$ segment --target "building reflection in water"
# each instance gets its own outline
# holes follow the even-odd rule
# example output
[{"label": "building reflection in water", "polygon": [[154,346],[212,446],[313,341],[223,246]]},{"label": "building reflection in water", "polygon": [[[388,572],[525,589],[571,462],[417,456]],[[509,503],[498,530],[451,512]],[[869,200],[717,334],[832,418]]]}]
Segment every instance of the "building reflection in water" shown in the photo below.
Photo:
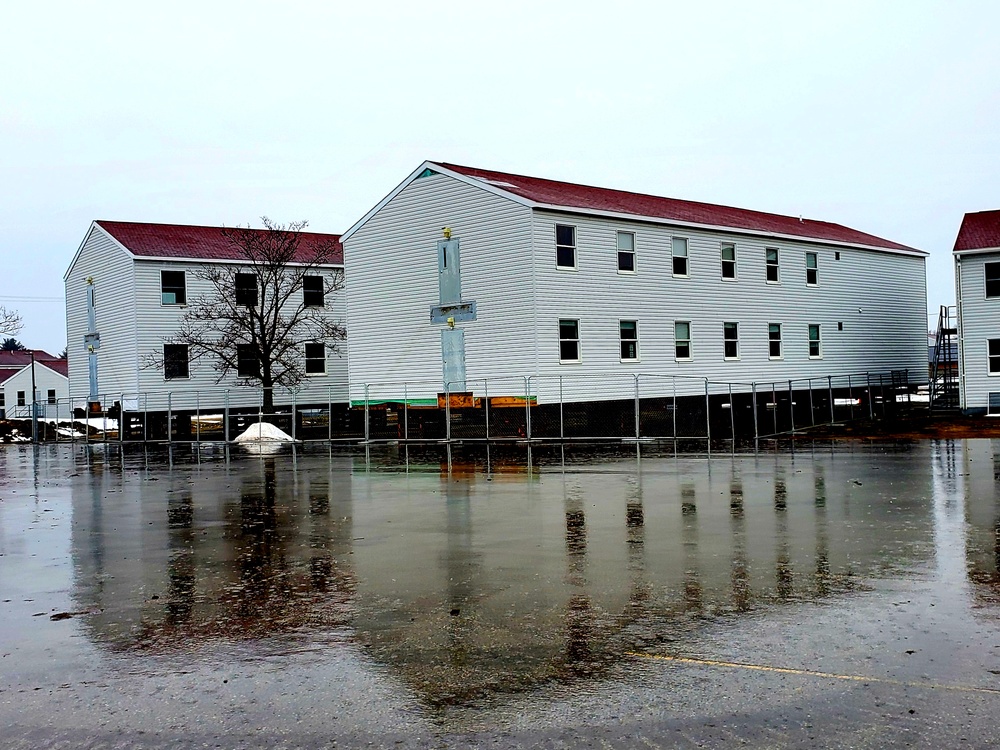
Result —
[{"label": "building reflection in water", "polygon": [[[196,464],[175,461],[172,469],[110,472],[94,466],[74,497],[73,552],[78,573],[75,593],[94,640],[118,651],[193,648],[208,641],[284,639],[289,645],[337,647],[349,638],[438,710],[493,701],[552,682],[591,679],[614,669],[634,650],[681,651],[713,617],[848,593],[866,578],[934,563],[936,477],[930,445],[918,444],[882,454],[851,450],[706,459],[601,455],[579,464],[546,464],[527,472],[516,461],[475,463],[465,472],[461,457],[450,456],[445,465],[407,456],[385,456],[383,467],[319,452]],[[969,531],[963,545],[977,597],[997,601],[1000,548],[995,445],[986,444],[959,469],[955,456],[934,464],[948,492],[964,492]]]}]

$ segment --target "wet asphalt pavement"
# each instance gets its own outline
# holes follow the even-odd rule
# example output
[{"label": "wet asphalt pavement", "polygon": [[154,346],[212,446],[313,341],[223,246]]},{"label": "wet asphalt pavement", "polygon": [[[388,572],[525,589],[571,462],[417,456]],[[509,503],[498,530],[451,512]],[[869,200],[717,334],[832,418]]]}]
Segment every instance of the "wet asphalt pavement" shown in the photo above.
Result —
[{"label": "wet asphalt pavement", "polygon": [[122,451],[119,447],[11,446],[0,450],[0,748],[388,748],[997,747],[1000,702],[1000,440],[798,446],[745,455],[677,456],[653,448],[456,451],[306,447],[262,456],[218,448]]}]

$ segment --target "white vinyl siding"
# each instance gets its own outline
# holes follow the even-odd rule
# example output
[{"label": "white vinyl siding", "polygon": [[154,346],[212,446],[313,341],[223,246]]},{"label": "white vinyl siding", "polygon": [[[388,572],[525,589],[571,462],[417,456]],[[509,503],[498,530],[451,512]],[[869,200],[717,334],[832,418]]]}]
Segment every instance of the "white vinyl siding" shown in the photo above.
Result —
[{"label": "white vinyl siding", "polygon": [[1000,251],[961,255],[956,258],[956,293],[958,304],[960,381],[960,404],[963,409],[981,412],[989,407],[990,393],[997,391],[997,372],[991,371],[997,362],[991,351],[991,341],[1000,340],[1000,297],[987,296],[990,266],[1000,268]]},{"label": "white vinyl siding", "polygon": [[[96,224],[90,228],[76,258],[64,277],[70,397],[85,401],[89,394],[89,372],[88,355],[84,341],[88,326],[88,277],[92,278],[96,299],[96,321],[101,340],[97,356],[99,390],[108,397],[120,398],[120,393],[137,391],[139,379],[136,352],[137,302],[132,258]],[[158,273],[150,290],[151,304],[158,311],[162,309],[160,299],[160,281]]]},{"label": "white vinyl siding", "polygon": [[[561,303],[568,298],[579,304],[574,288],[579,274],[569,274],[555,267],[555,223],[533,236],[530,210],[478,187],[439,173],[410,182],[345,241],[345,261],[349,300],[348,321],[352,399],[364,400],[364,383],[379,384],[368,389],[371,397],[403,398],[405,385],[408,398],[429,398],[442,391],[441,324],[430,323],[429,310],[439,302],[437,247],[444,225],[452,229],[452,238],[460,240],[462,298],[478,302],[477,321],[456,324],[464,330],[467,379],[517,374],[508,383],[491,385],[491,395],[524,394],[524,378],[542,357],[558,369],[558,341],[554,331],[557,319],[575,315]],[[547,313],[533,305],[534,286],[532,268],[544,266],[545,282],[553,287]],[[615,269],[614,238],[610,240],[607,265]],[[578,263],[585,243],[577,232]],[[564,217],[559,224],[571,224]]]},{"label": "white vinyl siding", "polygon": [[[440,324],[429,324],[428,309],[438,301],[436,249],[444,225],[461,241],[463,299],[478,302],[478,321],[456,324],[465,331],[467,380],[473,393],[482,395],[482,378],[507,378],[488,387],[490,396],[529,389],[539,402],[635,397],[635,374],[656,374],[640,383],[642,397],[673,393],[670,375],[692,375],[692,365],[676,358],[674,321],[690,321],[698,375],[719,382],[751,382],[909,369],[912,381],[927,380],[925,265],[923,257],[781,239],[780,262],[790,268],[806,268],[805,252],[815,252],[823,273],[822,286],[807,288],[805,284],[765,285],[765,248],[775,246],[775,239],[727,231],[682,229],[688,248],[688,278],[673,277],[673,239],[680,235],[678,227],[529,207],[444,174],[409,182],[346,240],[352,389],[363,399],[363,383],[396,383],[393,395],[402,397],[400,385],[407,380],[409,397],[434,396],[442,390]],[[560,364],[558,320],[579,320],[582,362],[571,369]],[[576,273],[555,268],[555,225],[574,226]],[[620,324],[624,320],[641,321],[641,361],[622,363]],[[771,362],[768,355],[768,322],[782,321],[788,343],[799,338],[795,355]],[[619,231],[633,234],[642,269],[634,275],[618,273]],[[810,322],[824,326],[823,360],[808,359],[804,339]],[[722,279],[720,268],[722,242],[738,248],[739,280]],[[739,320],[739,360],[724,359],[723,322]],[[704,383],[694,378],[676,381],[679,396],[704,391]],[[386,396],[389,389],[372,385],[371,398]],[[386,274],[386,268],[406,268],[406,274]]]}]

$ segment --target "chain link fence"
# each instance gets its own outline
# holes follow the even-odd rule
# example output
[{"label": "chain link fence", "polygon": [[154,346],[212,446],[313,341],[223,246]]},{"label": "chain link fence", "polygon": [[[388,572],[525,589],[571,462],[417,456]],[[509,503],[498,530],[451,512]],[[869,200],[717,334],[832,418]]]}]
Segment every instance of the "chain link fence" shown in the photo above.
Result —
[{"label": "chain link fence", "polygon": [[465,381],[461,390],[446,389],[429,399],[441,383],[416,381],[356,384],[326,391],[276,388],[273,394],[274,409],[265,409],[262,391],[239,389],[102,394],[95,400],[77,398],[38,403],[39,438],[50,441],[139,442],[230,442],[256,422],[269,422],[295,440],[365,442],[535,441],[750,440],[781,436],[811,427],[863,419],[889,419],[906,406],[917,383],[911,383],[908,370],[769,382],[720,383],[701,378],[651,375],[580,375],[509,377]]}]

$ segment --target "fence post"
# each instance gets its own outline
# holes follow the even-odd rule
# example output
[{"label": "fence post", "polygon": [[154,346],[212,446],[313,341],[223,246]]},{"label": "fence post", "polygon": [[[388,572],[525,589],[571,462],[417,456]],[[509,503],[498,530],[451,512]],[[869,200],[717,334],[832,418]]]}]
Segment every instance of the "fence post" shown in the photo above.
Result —
[{"label": "fence post", "polygon": [[736,440],[735,433],[735,418],[734,414],[735,410],[733,400],[732,382],[728,384],[729,395],[729,405],[731,428],[731,438],[733,451],[735,451],[735,444]]},{"label": "fence post", "polygon": [[706,417],[706,433],[707,451],[710,456],[711,454],[711,437],[710,414],[709,387],[709,382],[707,378],[705,380],[705,395]]},{"label": "fence post", "polygon": [[223,413],[224,421],[224,440],[227,445],[230,441],[230,416],[229,412],[230,404],[230,389],[227,388],[224,392],[224,409]]},{"label": "fence post", "polygon": [[404,440],[408,440],[408,384],[404,382]]},{"label": "fence post", "polygon": [[485,419],[485,436],[488,444],[490,437],[489,401],[488,384],[488,379],[484,379]]},{"label": "fence post", "polygon": [[560,429],[559,438],[560,436],[560,441],[564,441],[565,437],[564,432],[564,413],[563,402],[564,398],[563,393],[563,377],[560,373],[559,378],[559,407]]},{"label": "fence post", "polygon": [[635,439],[638,441],[640,437],[640,401],[639,378],[639,374],[634,374],[635,405]]},{"label": "fence post", "polygon": [[835,422],[834,399],[832,388],[832,376],[827,376],[828,380],[829,410],[830,408],[830,421],[831,425]]},{"label": "fence post", "polygon": [[292,391],[291,418],[292,418],[291,431],[292,431],[291,436],[294,442],[297,438],[297,391]]},{"label": "fence post", "polygon": [[196,443],[200,448],[200,390],[196,392]]},{"label": "fence post", "polygon": [[368,443],[370,438],[369,417],[369,384],[365,382],[365,396],[364,419],[364,439],[366,444]]},{"label": "fence post", "polygon": [[525,379],[525,398],[526,420],[526,439],[530,441],[531,437],[531,423],[530,400],[530,382],[531,376],[527,376]]},{"label": "fence post", "polygon": [[677,397],[676,392],[676,377],[672,376],[672,391],[673,389],[672,398],[672,427],[675,452],[676,452],[677,432],[677,406],[676,401]]},{"label": "fence post", "polygon": [[777,414],[776,385],[776,383],[772,382],[772,397],[773,433],[771,434],[777,435],[778,431]]},{"label": "fence post", "polygon": [[866,380],[868,401],[869,413],[869,418],[872,419],[874,418],[873,404],[873,400],[871,389],[871,384],[870,373],[866,371]]},{"label": "fence post", "polygon": [[[328,425],[328,442],[332,442],[333,437],[332,434],[332,386],[328,386]],[[350,390],[348,385],[348,395]]]},{"label": "fence post", "polygon": [[445,389],[445,408],[446,430],[446,440],[450,447],[451,435],[450,404],[450,381],[445,381],[444,385]]},{"label": "fence post", "polygon": [[791,432],[793,434],[795,430],[794,411],[794,401],[793,380],[788,380],[789,392],[790,416]]},{"label": "fence post", "polygon": [[815,417],[814,404],[812,386],[812,379],[811,377],[807,380],[809,392],[810,416],[810,426],[815,426],[816,422]]},{"label": "fence post", "polygon": [[850,417],[853,422],[854,416],[854,405],[853,392],[852,377],[849,373],[848,377],[849,399]]},{"label": "fence post", "polygon": [[124,393],[121,393],[119,403],[119,426],[118,430],[119,434],[119,444],[121,445],[124,441],[125,408],[124,405],[125,404]]},{"label": "fence post", "polygon": [[756,381],[751,384],[752,388],[751,392],[753,405],[754,434],[755,446],[758,439],[759,439],[758,416],[758,408],[756,394]]}]

